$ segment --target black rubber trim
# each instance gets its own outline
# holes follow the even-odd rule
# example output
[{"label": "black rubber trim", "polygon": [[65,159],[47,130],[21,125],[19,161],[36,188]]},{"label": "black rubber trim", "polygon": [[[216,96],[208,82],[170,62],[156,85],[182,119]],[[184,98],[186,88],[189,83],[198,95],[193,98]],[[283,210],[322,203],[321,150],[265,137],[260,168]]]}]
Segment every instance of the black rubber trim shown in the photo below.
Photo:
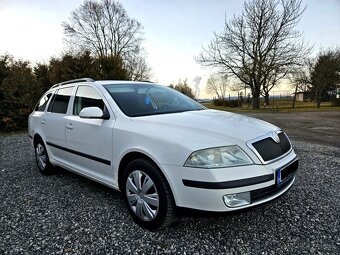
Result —
[{"label": "black rubber trim", "polygon": [[80,156],[96,161],[107,165],[111,165],[111,161],[104,159],[100,158],[90,155],[80,152],[67,148],[61,146],[48,142],[46,142],[47,145],[63,150],[77,155]]},{"label": "black rubber trim", "polygon": [[218,182],[206,182],[200,181],[186,180],[182,180],[182,181],[185,186],[197,188],[208,189],[226,189],[235,188],[253,185],[274,180],[274,174],[269,174],[267,175],[266,175],[255,177],[237,180],[232,181]]}]

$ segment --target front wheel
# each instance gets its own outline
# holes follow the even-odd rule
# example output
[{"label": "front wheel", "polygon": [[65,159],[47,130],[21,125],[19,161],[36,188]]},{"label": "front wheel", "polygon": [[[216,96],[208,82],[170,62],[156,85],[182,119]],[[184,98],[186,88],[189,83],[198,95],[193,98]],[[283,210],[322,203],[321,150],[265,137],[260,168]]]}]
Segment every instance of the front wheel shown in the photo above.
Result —
[{"label": "front wheel", "polygon": [[173,197],[169,185],[160,170],[150,161],[143,159],[136,159],[127,165],[123,178],[122,192],[133,220],[144,228],[152,230],[169,225],[174,219],[174,208],[175,206]]},{"label": "front wheel", "polygon": [[35,156],[37,165],[40,173],[47,175],[52,174],[55,170],[54,166],[50,163],[47,151],[45,146],[42,140],[40,138],[35,144]]}]

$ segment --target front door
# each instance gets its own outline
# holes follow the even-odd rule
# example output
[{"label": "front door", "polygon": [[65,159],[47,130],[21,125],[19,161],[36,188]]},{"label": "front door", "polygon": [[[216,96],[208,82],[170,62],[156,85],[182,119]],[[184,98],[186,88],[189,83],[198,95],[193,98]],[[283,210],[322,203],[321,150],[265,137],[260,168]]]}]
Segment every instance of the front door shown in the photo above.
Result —
[{"label": "front door", "polygon": [[106,120],[102,119],[87,119],[79,117],[79,112],[86,107],[99,107],[104,112],[108,111],[102,98],[96,88],[86,85],[79,85],[75,95],[72,113],[66,117],[65,123],[66,131],[66,145],[70,152],[66,160],[79,172],[89,177],[95,178],[96,180],[107,183],[112,185],[113,176],[112,165],[112,153],[113,147],[112,134],[114,122],[114,118],[113,114],[110,114],[110,119]]}]

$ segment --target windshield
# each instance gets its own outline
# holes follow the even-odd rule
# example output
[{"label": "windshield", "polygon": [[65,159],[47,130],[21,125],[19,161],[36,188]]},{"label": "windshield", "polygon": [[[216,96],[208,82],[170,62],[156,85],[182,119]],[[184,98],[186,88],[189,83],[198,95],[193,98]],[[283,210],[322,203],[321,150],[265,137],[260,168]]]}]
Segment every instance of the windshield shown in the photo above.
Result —
[{"label": "windshield", "polygon": [[123,112],[126,115],[131,117],[151,115],[172,113],[188,111],[201,110],[206,109],[206,108],[192,99],[173,89],[164,86],[152,84],[114,84],[110,85],[103,85]]}]

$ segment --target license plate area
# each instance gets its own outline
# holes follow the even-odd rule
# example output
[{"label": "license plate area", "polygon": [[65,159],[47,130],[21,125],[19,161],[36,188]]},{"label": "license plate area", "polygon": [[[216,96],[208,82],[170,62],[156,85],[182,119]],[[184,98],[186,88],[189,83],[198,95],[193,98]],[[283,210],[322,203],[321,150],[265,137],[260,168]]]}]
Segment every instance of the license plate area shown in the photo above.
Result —
[{"label": "license plate area", "polygon": [[287,165],[282,168],[278,169],[276,172],[276,184],[279,186],[291,177],[292,177],[297,170],[298,168],[299,161],[297,160],[296,160],[288,165]]}]

